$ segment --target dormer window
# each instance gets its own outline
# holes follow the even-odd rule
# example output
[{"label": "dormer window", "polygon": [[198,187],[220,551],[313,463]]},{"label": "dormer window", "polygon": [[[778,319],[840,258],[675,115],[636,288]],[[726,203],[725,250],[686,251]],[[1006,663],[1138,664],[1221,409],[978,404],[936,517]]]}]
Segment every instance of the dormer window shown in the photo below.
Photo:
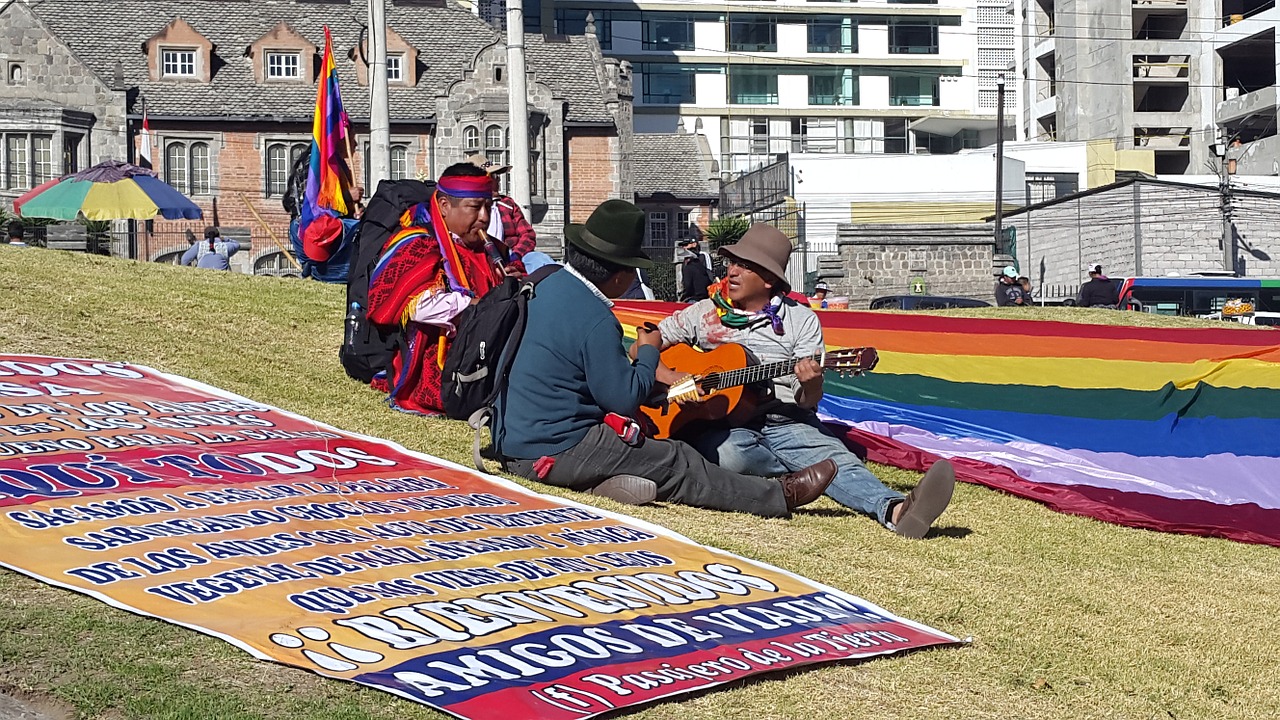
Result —
[{"label": "dormer window", "polygon": [[393,54],[389,53],[387,56],[387,82],[400,83],[404,81],[404,54]]},{"label": "dormer window", "polygon": [[274,51],[266,53],[266,77],[270,80],[295,80],[300,79],[301,58],[298,52],[282,52]]},{"label": "dormer window", "polygon": [[161,64],[162,76],[168,78],[194,78],[196,63],[195,57],[196,53],[195,49],[163,49],[161,56]]}]

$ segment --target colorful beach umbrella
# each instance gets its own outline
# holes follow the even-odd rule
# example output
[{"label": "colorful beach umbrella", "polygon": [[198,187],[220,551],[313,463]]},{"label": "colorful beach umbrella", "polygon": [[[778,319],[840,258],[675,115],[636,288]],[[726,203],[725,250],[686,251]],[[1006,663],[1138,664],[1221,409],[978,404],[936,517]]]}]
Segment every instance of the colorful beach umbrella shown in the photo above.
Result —
[{"label": "colorful beach umbrella", "polygon": [[200,219],[204,214],[195,203],[158,178],[153,171],[120,161],[109,160],[77,173],[40,185],[17,199],[13,206],[21,216],[73,220],[82,215],[88,220],[153,219],[158,215],[168,219]]}]

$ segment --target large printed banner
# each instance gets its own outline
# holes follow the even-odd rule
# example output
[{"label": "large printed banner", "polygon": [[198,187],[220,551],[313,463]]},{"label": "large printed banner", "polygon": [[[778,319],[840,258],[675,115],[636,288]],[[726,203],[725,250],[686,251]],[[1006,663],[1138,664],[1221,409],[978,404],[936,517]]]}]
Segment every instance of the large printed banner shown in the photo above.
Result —
[{"label": "large printed banner", "polygon": [[510,483],[382,441],[349,433],[210,387],[134,365],[0,354],[0,564],[51,583],[88,593],[112,605],[218,636],[259,657],[372,686],[469,718],[580,718],[772,671],[828,661],[884,655],[958,640],[838,590],[691,542],[658,526],[530,492]]}]

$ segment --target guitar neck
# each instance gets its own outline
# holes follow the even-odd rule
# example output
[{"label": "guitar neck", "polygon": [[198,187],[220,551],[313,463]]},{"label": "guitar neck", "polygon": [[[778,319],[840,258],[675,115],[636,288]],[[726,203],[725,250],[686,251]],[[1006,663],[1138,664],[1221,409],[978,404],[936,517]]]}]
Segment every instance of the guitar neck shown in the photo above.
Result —
[{"label": "guitar neck", "polygon": [[822,363],[824,352],[819,352],[812,355],[790,360],[777,361],[769,363],[715,373],[704,378],[704,382],[710,380],[716,389],[722,389],[765,381],[793,373],[795,365],[800,359],[811,359]]}]

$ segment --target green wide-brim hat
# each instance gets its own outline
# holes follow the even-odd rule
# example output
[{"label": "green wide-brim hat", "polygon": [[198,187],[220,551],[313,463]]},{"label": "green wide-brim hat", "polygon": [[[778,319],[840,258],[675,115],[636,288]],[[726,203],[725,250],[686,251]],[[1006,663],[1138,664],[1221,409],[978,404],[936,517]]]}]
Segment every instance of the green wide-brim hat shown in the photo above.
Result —
[{"label": "green wide-brim hat", "polygon": [[579,250],[594,258],[622,266],[643,269],[652,268],[653,262],[642,250],[645,233],[645,212],[633,204],[622,200],[612,199],[604,202],[593,211],[585,223],[566,225],[564,229],[566,240]]}]

